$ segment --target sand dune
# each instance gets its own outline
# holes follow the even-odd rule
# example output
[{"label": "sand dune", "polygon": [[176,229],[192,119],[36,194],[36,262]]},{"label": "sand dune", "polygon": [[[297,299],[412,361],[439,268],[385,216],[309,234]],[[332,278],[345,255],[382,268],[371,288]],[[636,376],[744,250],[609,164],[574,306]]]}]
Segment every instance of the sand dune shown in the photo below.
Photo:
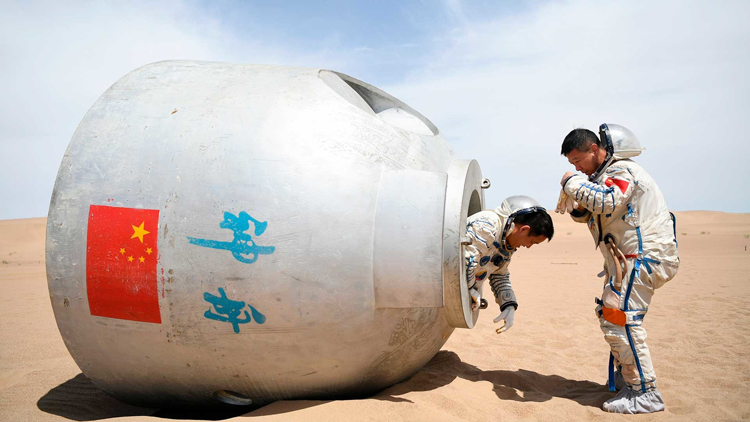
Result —
[{"label": "sand dune", "polygon": [[[49,304],[44,262],[45,218],[0,221],[0,389],[0,421],[34,421],[68,419],[77,421],[108,420],[207,419],[310,421],[486,421],[504,419],[561,420],[595,420],[623,418],[600,411],[601,402],[612,396],[605,387],[608,351],[595,317],[593,298],[601,293],[600,281],[594,276],[601,269],[601,259],[585,227],[555,214],[556,234],[553,242],[517,253],[511,266],[512,278],[520,304],[514,327],[504,335],[495,334],[492,320],[498,312],[493,305],[483,312],[475,329],[456,331],[441,350],[421,371],[407,380],[367,399],[342,401],[280,401],[250,412],[216,415],[132,407],[108,397],[83,376],[65,348]],[[634,419],[727,420],[750,419],[750,401],[745,390],[750,383],[750,257],[750,215],[700,211],[677,213],[681,264],[679,275],[656,293],[645,324],[661,390],[667,404],[667,411]]]}]

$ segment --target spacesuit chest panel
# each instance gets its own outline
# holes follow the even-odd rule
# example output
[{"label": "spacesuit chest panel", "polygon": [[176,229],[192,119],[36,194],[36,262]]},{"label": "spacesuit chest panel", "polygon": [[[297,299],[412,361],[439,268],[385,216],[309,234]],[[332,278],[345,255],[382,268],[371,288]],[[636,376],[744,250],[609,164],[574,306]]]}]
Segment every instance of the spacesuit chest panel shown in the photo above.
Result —
[{"label": "spacesuit chest panel", "polygon": [[483,256],[480,262],[480,266],[483,267],[481,271],[487,273],[485,276],[493,273],[500,269],[509,265],[513,252],[507,250],[496,240],[493,244],[494,247],[489,250],[487,255]]},{"label": "spacesuit chest panel", "polygon": [[[633,179],[633,189],[627,202],[620,204],[610,213],[604,214],[600,214],[601,223],[597,228],[597,234],[600,229],[603,237],[611,233],[619,243],[621,237],[626,231],[633,230],[639,226],[638,204],[637,204],[643,190],[643,187],[636,176],[637,172],[632,167],[628,159],[627,170]],[[611,173],[622,171],[623,161],[618,162],[620,169],[608,169],[597,181],[597,183],[609,186],[607,183]]]}]

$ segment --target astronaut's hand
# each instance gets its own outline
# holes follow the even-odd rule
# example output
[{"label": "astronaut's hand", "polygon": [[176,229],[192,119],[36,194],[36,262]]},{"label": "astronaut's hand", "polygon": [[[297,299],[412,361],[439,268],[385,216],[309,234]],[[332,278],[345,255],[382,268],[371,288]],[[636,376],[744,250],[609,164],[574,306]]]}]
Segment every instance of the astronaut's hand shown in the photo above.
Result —
[{"label": "astronaut's hand", "polygon": [[562,214],[569,213],[576,209],[580,208],[579,204],[572,198],[563,190],[561,190],[560,193],[555,211],[556,212]]},{"label": "astronaut's hand", "polygon": [[492,321],[495,323],[503,321],[504,323],[500,328],[496,329],[496,333],[500,334],[508,330],[513,326],[515,309],[513,306],[509,306],[497,317]]}]

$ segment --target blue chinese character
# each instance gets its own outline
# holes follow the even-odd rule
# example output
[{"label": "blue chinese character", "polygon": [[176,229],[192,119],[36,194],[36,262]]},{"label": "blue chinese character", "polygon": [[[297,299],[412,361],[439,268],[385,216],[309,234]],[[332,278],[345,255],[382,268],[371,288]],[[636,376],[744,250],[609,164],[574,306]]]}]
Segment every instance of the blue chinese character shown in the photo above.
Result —
[{"label": "blue chinese character", "polygon": [[250,234],[245,233],[250,227],[250,221],[252,221],[255,227],[254,232],[255,236],[259,236],[264,232],[267,227],[267,222],[261,222],[254,219],[244,211],[241,211],[238,217],[228,212],[224,212],[224,221],[220,223],[220,228],[226,228],[232,230],[234,234],[234,238],[232,242],[225,242],[188,237],[190,243],[200,246],[209,248],[229,250],[238,261],[249,264],[255,262],[260,254],[271,254],[275,251],[275,247],[271,246],[259,246],[253,240]]},{"label": "blue chinese character", "polygon": [[[244,301],[237,301],[228,299],[223,288],[217,288],[220,296],[216,296],[209,293],[204,293],[204,299],[213,305],[215,313],[210,309],[204,313],[204,317],[214,320],[224,322],[230,322],[233,326],[234,332],[239,334],[239,324],[243,324],[250,323],[253,318],[257,324],[263,324],[266,320],[265,316],[250,305],[248,305],[252,314],[252,319],[246,310],[242,311],[246,305]],[[244,319],[238,318],[242,312],[244,312]]]},{"label": "blue chinese character", "polygon": [[209,309],[204,314],[205,318],[223,322],[230,322],[233,326],[235,333],[239,333],[239,324],[245,324],[251,321],[249,313],[245,310],[244,313],[245,319],[239,319],[241,311],[245,306],[245,302],[241,301],[236,301],[228,299],[223,288],[218,288],[219,296],[215,296],[207,292],[204,294],[204,298],[207,302],[211,303],[216,311],[216,314]]}]

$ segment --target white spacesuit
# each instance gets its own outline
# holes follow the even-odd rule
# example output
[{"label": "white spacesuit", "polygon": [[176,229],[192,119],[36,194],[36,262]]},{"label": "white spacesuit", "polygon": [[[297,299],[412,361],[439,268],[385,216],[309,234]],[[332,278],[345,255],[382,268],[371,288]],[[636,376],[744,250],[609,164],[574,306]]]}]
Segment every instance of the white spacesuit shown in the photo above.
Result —
[{"label": "white spacesuit", "polygon": [[505,331],[512,326],[514,313],[518,306],[515,295],[512,289],[508,268],[512,255],[517,249],[511,249],[507,243],[506,236],[514,230],[514,219],[519,215],[535,211],[541,211],[545,210],[538,202],[528,196],[519,195],[506,198],[496,210],[479,212],[469,217],[467,225],[467,238],[469,242],[465,247],[464,252],[466,263],[466,278],[473,304],[473,308],[479,307],[484,279],[489,279],[489,283],[502,314],[493,320],[496,322],[505,321],[504,326],[498,329],[498,333]]},{"label": "white spacesuit", "polygon": [[597,313],[602,331],[611,348],[609,378],[610,391],[614,391],[614,367],[618,368],[626,385],[617,396],[604,404],[604,410],[622,413],[647,413],[664,409],[664,403],[655,383],[656,377],[648,348],[645,341],[647,336],[642,324],[655,290],[675,276],[679,264],[674,216],[669,212],[663,196],[655,182],[643,168],[628,158],[640,155],[642,149],[636,137],[625,127],[604,123],[600,128],[601,143],[608,151],[607,158],[597,171],[588,178],[578,175],[571,176],[564,182],[562,198],[566,193],[568,206],[562,203],[558,207],[571,209],[574,201],[586,209],[584,211],[572,210],[571,215],[575,221],[586,223],[604,257],[606,277],[602,299],[597,298]]}]

